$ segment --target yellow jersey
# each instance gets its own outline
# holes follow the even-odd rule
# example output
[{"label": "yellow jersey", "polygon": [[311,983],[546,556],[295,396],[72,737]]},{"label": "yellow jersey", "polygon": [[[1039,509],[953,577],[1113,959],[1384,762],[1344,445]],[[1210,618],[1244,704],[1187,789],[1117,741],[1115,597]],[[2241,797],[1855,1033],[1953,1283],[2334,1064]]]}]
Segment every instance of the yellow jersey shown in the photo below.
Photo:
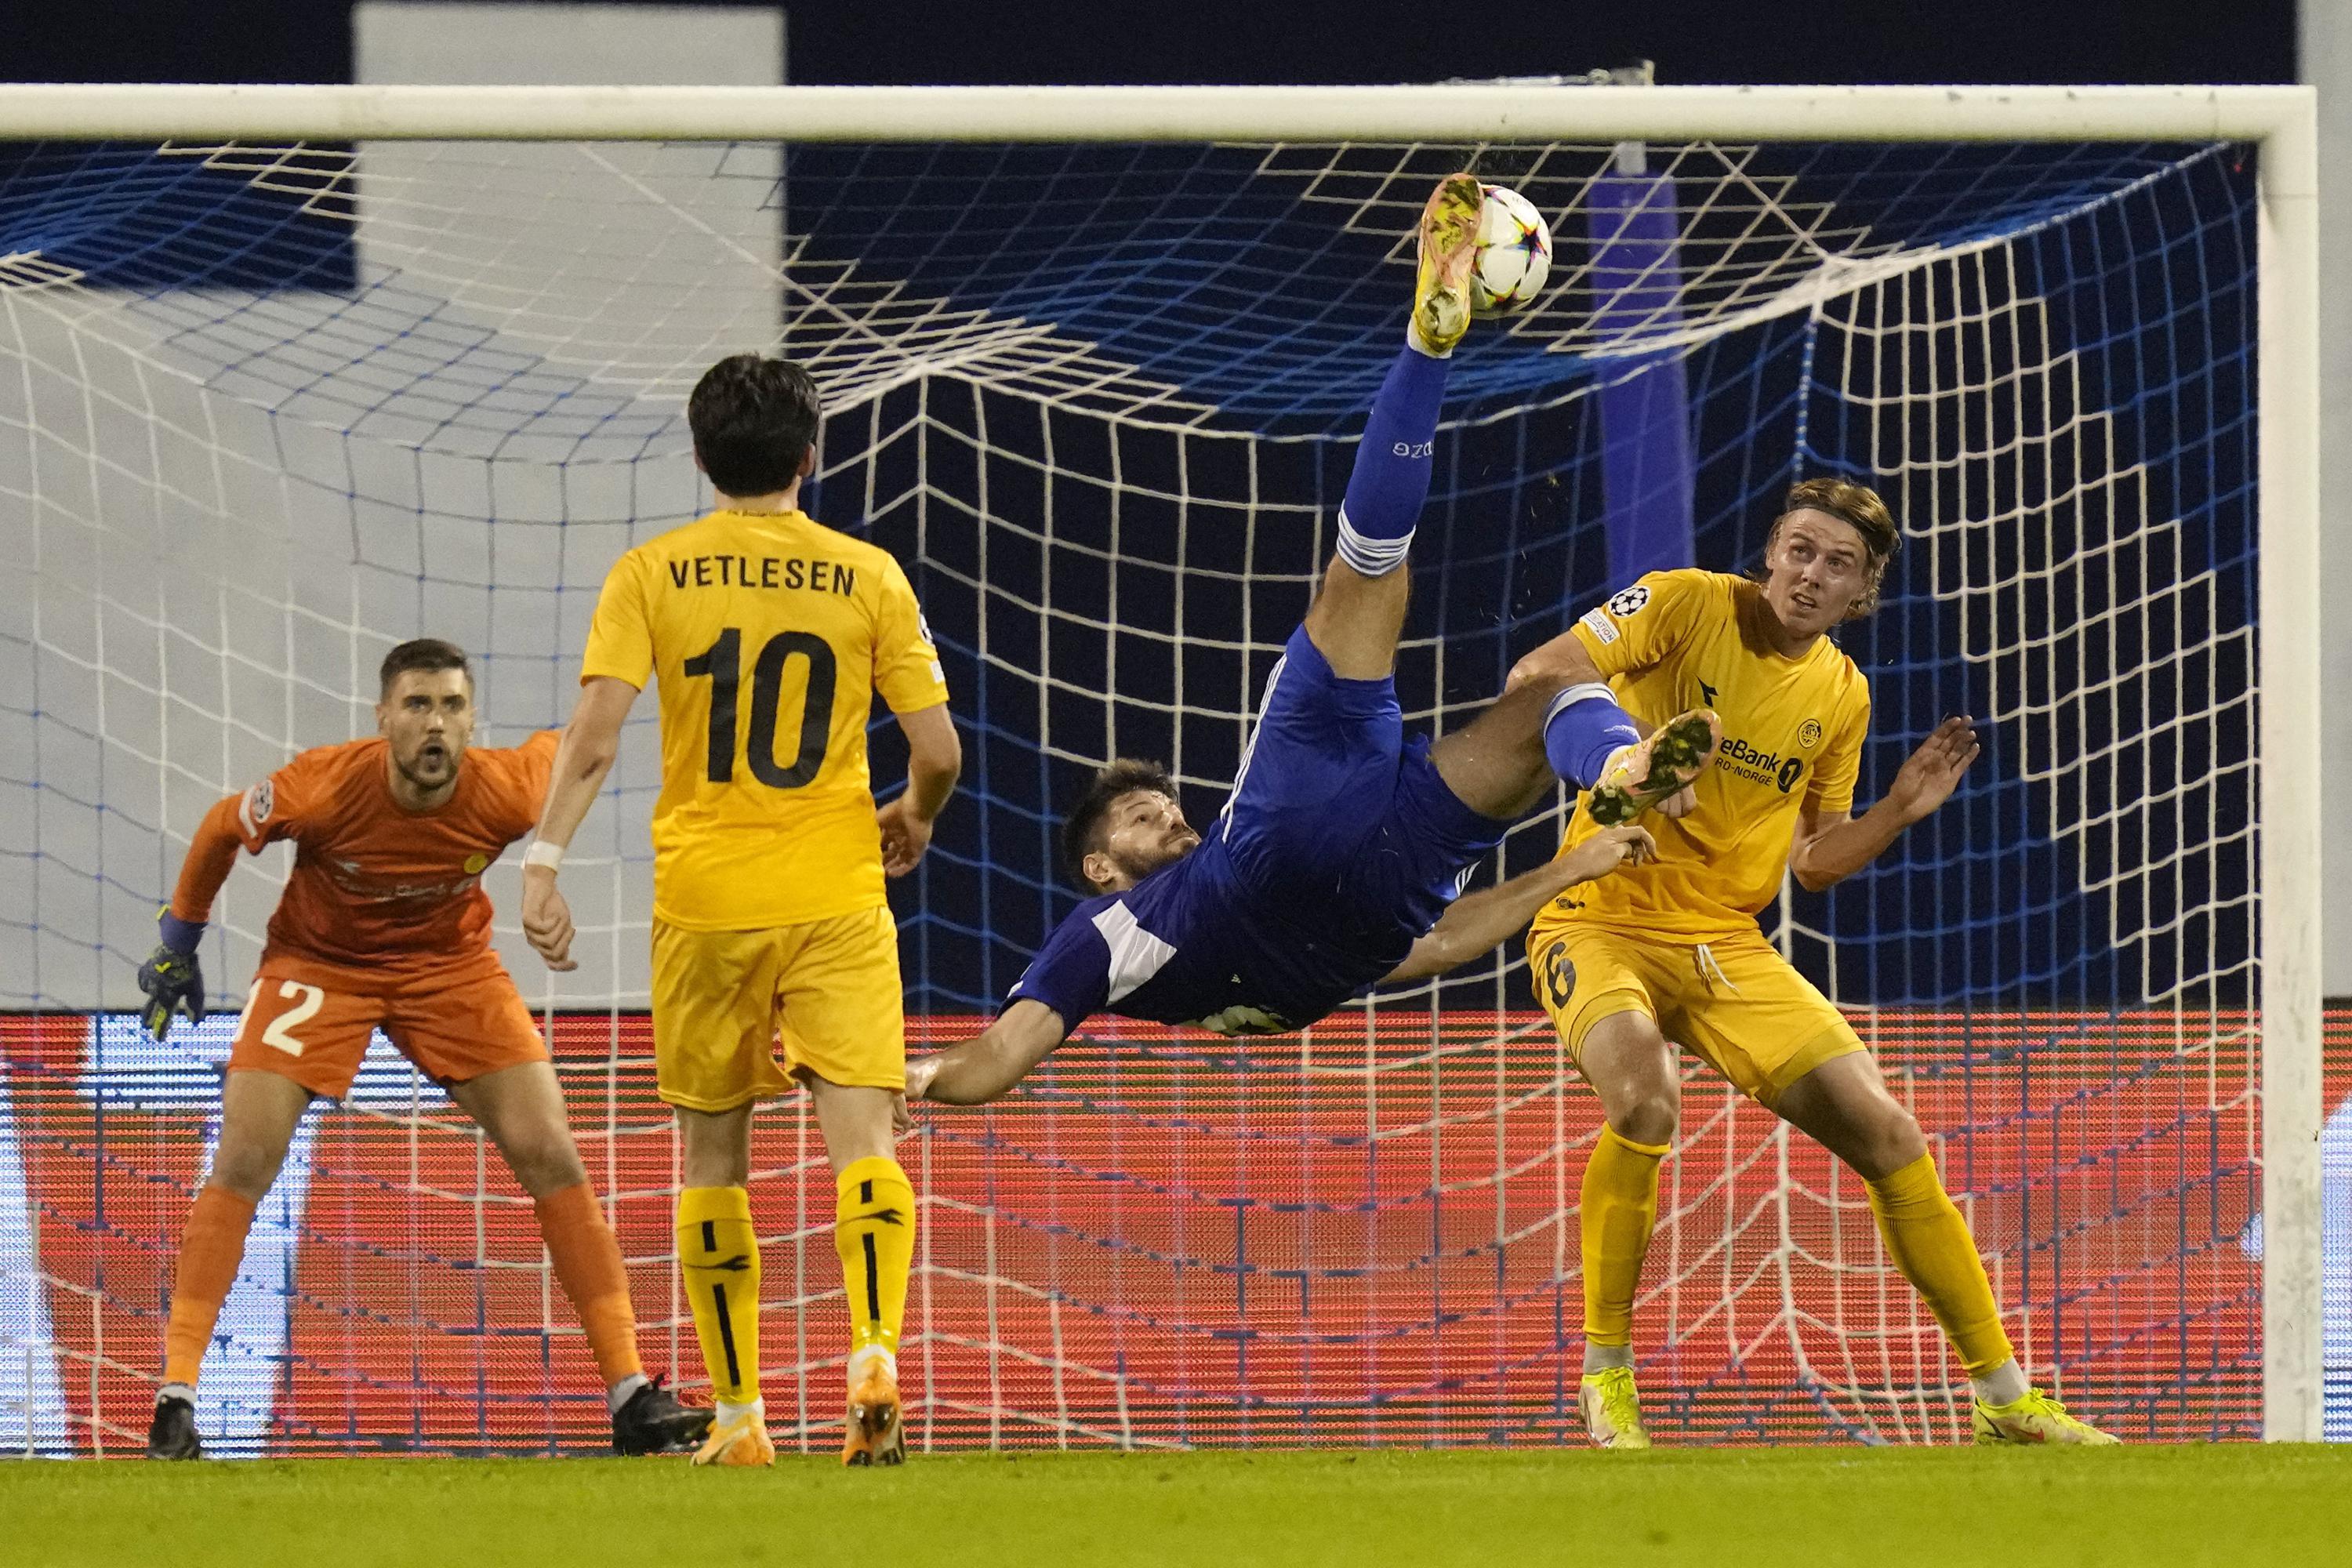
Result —
[{"label": "yellow jersey", "polygon": [[642,689],[650,676],[658,679],[664,782],[653,815],[655,915],[689,931],[753,930],[805,923],[874,909],[887,902],[866,737],[875,691],[899,715],[946,702],[944,676],[908,578],[887,552],[820,525],[798,511],[766,516],[720,510],[635,547],[618,561],[604,584],[588,637],[582,678],[613,677]]},{"label": "yellow jersey", "polygon": [[[1758,629],[1764,609],[1759,585],[1741,577],[1696,570],[1652,573],[1587,614],[1571,628],[1629,713],[1650,728],[1694,708],[1712,708],[1722,719],[1724,741],[1713,765],[1696,783],[1696,808],[1676,820],[1654,812],[1640,819],[1658,842],[1659,858],[1573,888],[1536,917],[1538,933],[1576,921],[1674,942],[1696,943],[1755,931],[1755,917],[1780,890],[1801,810],[1811,806],[1833,817],[1850,812],[1871,709],[1866,681],[1851,659],[1825,637],[1793,658],[1775,652]],[[1578,802],[1560,854],[1599,832]]]}]

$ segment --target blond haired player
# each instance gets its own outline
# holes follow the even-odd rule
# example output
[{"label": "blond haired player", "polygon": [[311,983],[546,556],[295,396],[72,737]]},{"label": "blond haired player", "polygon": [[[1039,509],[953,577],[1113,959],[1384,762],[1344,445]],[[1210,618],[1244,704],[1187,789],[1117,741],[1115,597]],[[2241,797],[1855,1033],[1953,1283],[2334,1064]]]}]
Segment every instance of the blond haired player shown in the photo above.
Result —
[{"label": "blond haired player", "polygon": [[[1949,1336],[1971,1381],[1978,1443],[2113,1443],[2028,1384],[2011,1348],[1972,1237],[1944,1189],[1918,1124],[1884,1087],[1876,1064],[1843,1016],[1761,936],[1754,920],[1790,873],[1816,891],[1854,874],[1947,800],[1979,749],[1969,719],[1947,719],[1906,762],[1886,795],[1858,819],[1851,809],[1871,704],[1864,676],[1826,635],[1841,621],[1870,614],[1899,534],[1881,499],[1863,486],[1818,479],[1792,487],[1769,535],[1758,581],[1695,570],[1654,573],[1611,598],[1514,670],[1512,679],[1565,680],[1554,723],[1589,730],[1592,745],[1612,744],[1695,702],[1716,711],[1723,737],[1711,766],[1654,822],[1657,858],[1565,894],[1535,917],[1528,945],[1538,994],[1603,1107],[1607,1123],[1584,1175],[1580,1213],[1586,1347],[1580,1404],[1595,1443],[1645,1448],[1629,1348],[1632,1307],[1655,1218],[1659,1165],[1678,1124],[1678,1039],[1749,1096],[1827,1148],[1864,1179],[1885,1248]],[[1567,855],[1601,830],[1580,810],[1560,849]]]},{"label": "blond haired player", "polygon": [[[582,693],[562,741],[525,876],[525,933],[554,969],[569,969],[572,922],[556,880],[557,865],[615,758],[624,718],[648,678],[658,678],[664,784],[656,805],[652,1006],[658,1090],[681,1124],[686,1177],[677,1213],[679,1257],[718,1413],[697,1464],[765,1465],[774,1458],[759,1391],[761,1261],[747,1195],[751,1107],[801,1082],[809,1089],[836,1179],[835,1237],[852,1323],[845,1464],[898,1463],[903,1458],[896,1361],[916,1223],[915,1194],[893,1156],[893,1112],[905,1081],[904,1023],[897,939],[883,881],[917,865],[961,768],[941,669],[907,576],[888,552],[816,524],[798,509],[800,484],[813,470],[821,409],[814,383],[797,364],[745,353],[714,364],[692,391],[688,412],[697,461],[716,489],[719,510],[628,552],[607,576],[587,640]],[[894,712],[909,745],[908,788],[877,813],[865,735],[877,690]]]}]

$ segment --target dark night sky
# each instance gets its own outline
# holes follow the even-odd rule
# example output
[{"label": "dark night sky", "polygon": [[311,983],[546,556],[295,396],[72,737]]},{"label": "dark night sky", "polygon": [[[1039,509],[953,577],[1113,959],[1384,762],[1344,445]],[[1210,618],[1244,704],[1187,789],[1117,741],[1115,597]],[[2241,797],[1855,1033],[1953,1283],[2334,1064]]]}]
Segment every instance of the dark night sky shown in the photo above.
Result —
[{"label": "dark night sky", "polygon": [[[803,82],[1328,82],[1421,80],[1574,70],[1649,57],[1667,82],[2061,82],[2284,81],[2294,79],[2294,6],[2286,0],[1487,0],[1447,9],[1317,0],[1199,0],[1141,6],[1029,0],[888,4],[882,0],[829,0],[787,5],[792,80]],[[84,0],[75,7],[13,6],[0,20],[0,80],[348,80],[348,5],[333,0]],[[1433,37],[1433,16],[1454,22],[1454,37]]]}]

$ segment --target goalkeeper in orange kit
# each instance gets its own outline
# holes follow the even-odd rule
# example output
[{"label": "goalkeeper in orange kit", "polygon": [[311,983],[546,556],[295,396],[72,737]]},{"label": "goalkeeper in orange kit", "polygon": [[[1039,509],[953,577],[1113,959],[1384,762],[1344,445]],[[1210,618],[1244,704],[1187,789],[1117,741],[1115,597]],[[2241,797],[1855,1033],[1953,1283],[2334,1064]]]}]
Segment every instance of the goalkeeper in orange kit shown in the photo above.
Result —
[{"label": "goalkeeper in orange kit", "polygon": [[378,1027],[490,1136],[533,1203],[558,1281],[576,1309],[605,1384],[615,1451],[642,1454],[691,1447],[710,1424],[710,1411],[685,1408],[641,1367],[625,1263],[571,1137],[558,1082],[539,1029],[488,942],[491,910],[480,875],[530,824],[556,749],[552,731],[509,750],[471,750],[474,687],[464,652],[446,641],[421,638],[392,648],[380,668],[379,736],[305,752],[245,793],[220,800],[199,826],[160,930],[161,942],[140,973],[147,1027],[161,1039],[175,1012],[201,1019],[205,996],[196,950],[214,899],[242,851],[291,840],[296,855],[227,1062],[220,1140],[181,1237],[167,1333],[164,1380],[152,1415],[147,1453],[157,1459],[201,1457],[194,1404],[201,1361],[234,1279],[257,1205],[272,1184],[310,1100],[345,1094]]}]

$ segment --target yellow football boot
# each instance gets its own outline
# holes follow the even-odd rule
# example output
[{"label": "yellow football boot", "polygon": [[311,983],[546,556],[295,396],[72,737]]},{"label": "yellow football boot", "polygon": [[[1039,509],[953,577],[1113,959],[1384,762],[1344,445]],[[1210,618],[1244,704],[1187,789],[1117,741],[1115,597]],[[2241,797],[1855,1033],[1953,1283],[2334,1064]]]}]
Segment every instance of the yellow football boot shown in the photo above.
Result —
[{"label": "yellow football boot", "polygon": [[1612,756],[1588,795],[1586,809],[1591,819],[1601,826],[1622,826],[1647,810],[1669,801],[1697,780],[1712,762],[1721,743],[1721,721],[1711,710],[1700,709],[1683,713],[1633,744],[1622,747]]},{"label": "yellow football boot", "polygon": [[1482,184],[1474,174],[1464,173],[1447,176],[1430,196],[1419,224],[1417,282],[1412,314],[1413,328],[1422,346],[1436,354],[1446,354],[1463,339],[1471,320],[1470,278],[1476,258],[1476,242],[1485,199]]},{"label": "yellow football boot", "polygon": [[1973,1440],[1976,1446],[2059,1444],[2091,1446],[2116,1446],[2122,1441],[2072,1415],[2059,1401],[2037,1390],[2030,1390],[2013,1403],[1991,1406],[1979,1400],[1972,1401]]},{"label": "yellow football boot", "polygon": [[899,1394],[893,1369],[885,1357],[873,1356],[849,1394],[842,1461],[845,1467],[896,1466],[904,1463],[905,1455],[901,1427]]},{"label": "yellow football boot", "polygon": [[697,1466],[755,1468],[773,1465],[775,1451],[761,1414],[755,1411],[713,1426],[709,1437],[693,1457],[692,1463]]},{"label": "yellow football boot", "polygon": [[1653,1446],[1642,1422],[1634,1375],[1630,1367],[1610,1367],[1580,1377],[1578,1403],[1591,1438],[1597,1447],[1624,1450],[1648,1449]]}]

